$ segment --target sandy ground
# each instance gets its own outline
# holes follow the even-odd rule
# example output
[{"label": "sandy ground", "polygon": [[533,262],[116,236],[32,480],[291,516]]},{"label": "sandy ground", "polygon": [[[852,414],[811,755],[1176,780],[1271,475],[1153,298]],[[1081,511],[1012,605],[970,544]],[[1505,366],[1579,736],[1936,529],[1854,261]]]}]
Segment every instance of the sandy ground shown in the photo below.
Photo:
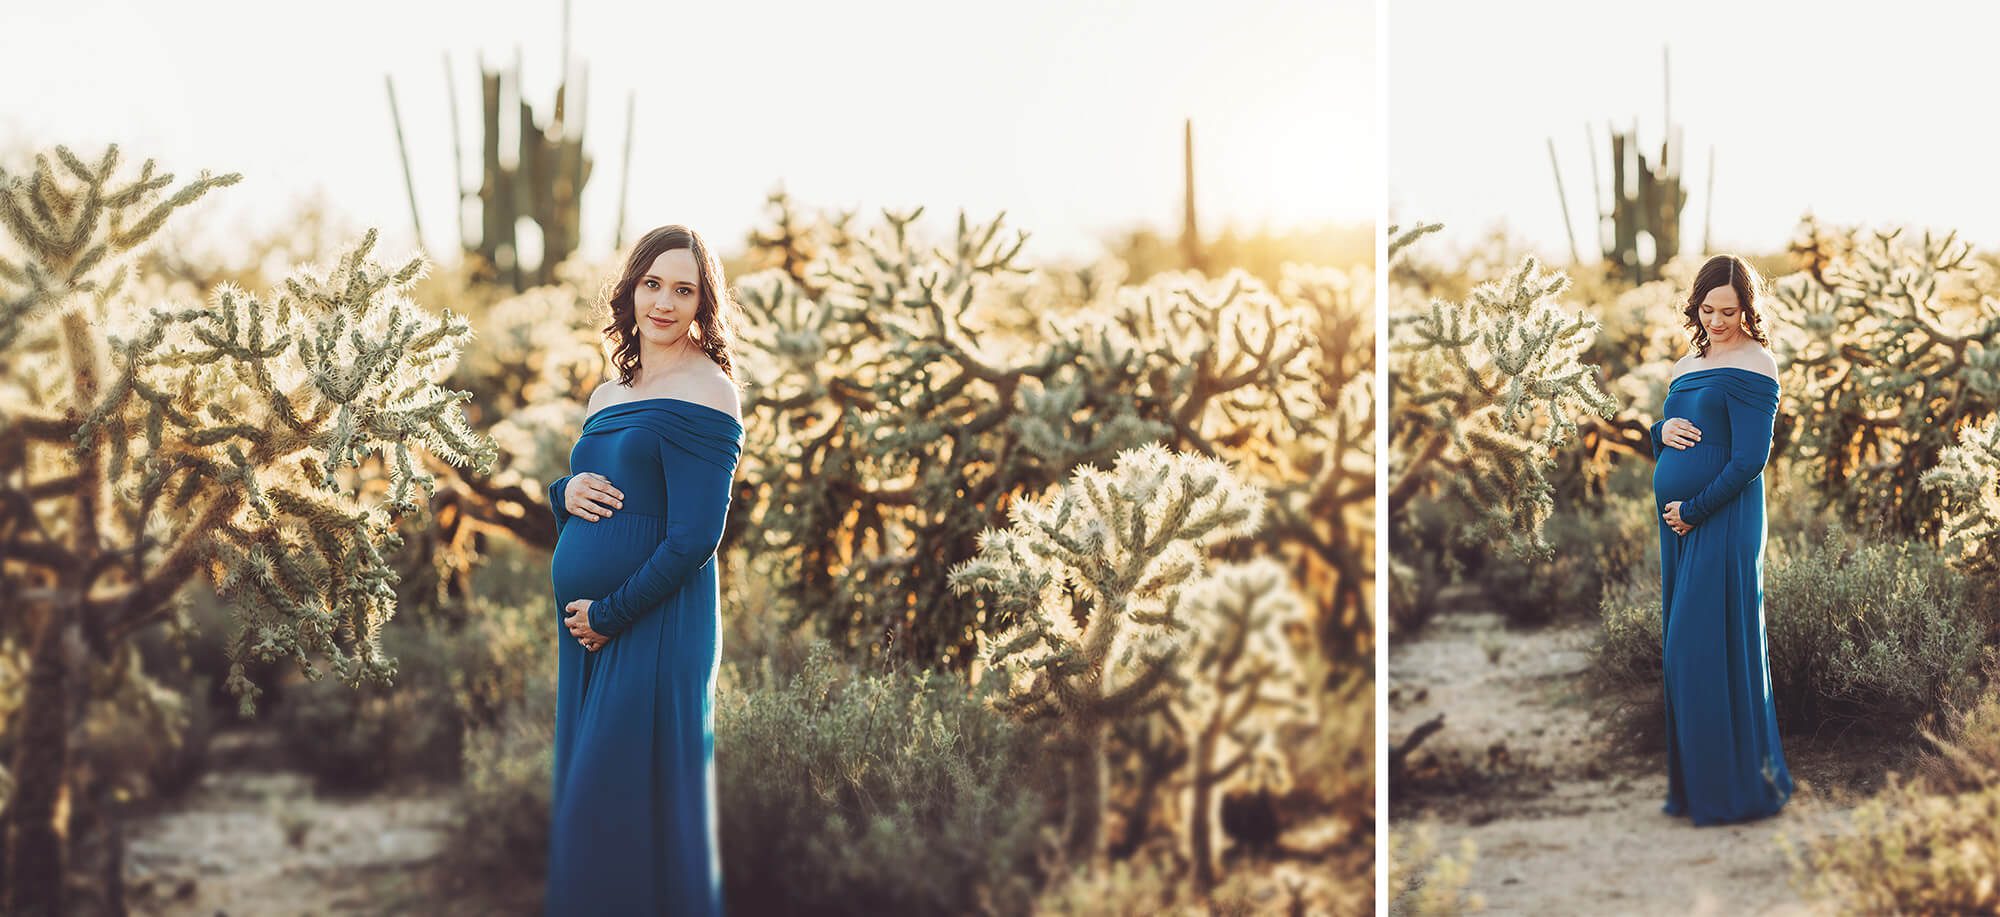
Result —
[{"label": "sandy ground", "polygon": [[[318,795],[308,777],[277,764],[276,734],[266,731],[231,731],[217,736],[210,752],[217,765],[195,787],[164,810],[127,821],[124,867],[127,907],[139,916],[443,913],[449,901],[440,901],[438,859],[448,839],[452,807],[444,792],[403,791],[348,797]],[[477,906],[486,912],[539,913],[539,898],[519,902],[519,908],[489,902]]]},{"label": "sandy ground", "polygon": [[1418,725],[1443,712],[1446,724],[1410,756],[1420,789],[1409,799],[1391,801],[1397,828],[1425,821],[1435,824],[1440,851],[1455,851],[1462,837],[1477,845],[1470,889],[1484,899],[1487,914],[1815,914],[1828,912],[1796,891],[1782,837],[1795,842],[1841,829],[1848,806],[1828,800],[1806,781],[1780,816],[1742,825],[1702,828],[1659,812],[1667,788],[1663,754],[1620,751],[1606,710],[1586,679],[1595,625],[1562,625],[1536,630],[1509,630],[1495,613],[1443,613],[1415,638],[1390,642],[1390,739],[1393,748]]}]

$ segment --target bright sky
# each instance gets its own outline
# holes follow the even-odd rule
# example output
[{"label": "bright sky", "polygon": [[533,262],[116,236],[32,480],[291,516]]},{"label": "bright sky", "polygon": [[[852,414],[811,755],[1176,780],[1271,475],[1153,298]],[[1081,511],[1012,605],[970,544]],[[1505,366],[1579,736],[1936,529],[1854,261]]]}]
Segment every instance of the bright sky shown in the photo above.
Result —
[{"label": "bright sky", "polygon": [[1838,222],[1884,222],[1955,229],[1983,248],[2000,247],[2000,181],[1994,171],[2000,128],[1990,104],[1997,73],[1991,36],[2000,31],[2000,6],[1930,0],[1862,4],[1696,0],[1672,5],[1536,0],[1503,3],[1391,0],[1387,6],[1388,168],[1392,221],[1441,220],[1460,244],[1500,222],[1544,253],[1567,259],[1568,249],[1546,141],[1553,136],[1584,260],[1596,257],[1587,124],[1595,131],[1599,170],[1609,184],[1607,119],[1628,129],[1637,120],[1642,147],[1656,155],[1663,125],[1662,47],[1670,49],[1673,118],[1684,126],[1689,203],[1682,226],[1683,245],[1698,247],[1706,214],[1709,149],[1715,147],[1714,244],[1717,249],[1781,250],[1807,209]]},{"label": "bright sky", "polygon": [[[1031,231],[1030,258],[1093,254],[1104,235],[1141,221],[1175,232],[1180,223],[1182,118],[1193,117],[1202,229],[1373,221],[1381,163],[1375,126],[1374,0],[1061,3],[621,3],[574,0],[571,61],[588,65],[587,141],[597,160],[583,203],[585,250],[608,251],[614,224],[627,91],[639,93],[626,238],[660,223],[687,222],[734,251],[779,182],[805,205],[875,208],[925,205],[941,230],[961,207],[977,219],[1005,209],[1010,226]],[[242,171],[246,180],[209,204],[217,226],[267,225],[316,188],[355,226],[380,225],[390,245],[408,245],[412,226],[383,78],[393,74],[428,243],[435,254],[455,253],[450,124],[443,55],[450,54],[470,185],[478,183],[478,54],[491,66],[522,56],[527,99],[545,115],[561,68],[561,3],[356,1],[330,6],[220,0],[156,3],[103,0],[17,4],[0,35],[0,147],[13,153],[62,141],[86,155],[115,139],[132,162],[149,155],[176,173]]]}]

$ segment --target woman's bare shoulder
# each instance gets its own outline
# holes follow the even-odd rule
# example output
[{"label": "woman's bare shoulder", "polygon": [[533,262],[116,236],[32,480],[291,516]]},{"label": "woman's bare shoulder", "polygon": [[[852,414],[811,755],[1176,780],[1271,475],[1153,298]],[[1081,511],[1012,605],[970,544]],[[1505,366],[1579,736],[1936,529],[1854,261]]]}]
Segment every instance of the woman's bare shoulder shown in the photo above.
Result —
[{"label": "woman's bare shoulder", "polygon": [[741,421],[740,393],[734,380],[718,366],[713,366],[696,373],[691,373],[676,396],[715,409]]},{"label": "woman's bare shoulder", "polygon": [[1699,354],[1690,351],[1677,360],[1673,367],[1670,380],[1675,379],[1684,374],[1699,368],[1701,358]]},{"label": "woman's bare shoulder", "polygon": [[586,417],[609,403],[608,399],[613,396],[618,387],[615,380],[605,380],[594,388],[587,400],[586,409]]},{"label": "woman's bare shoulder", "polygon": [[1776,379],[1780,374],[1773,354],[1766,348],[1760,345],[1753,345],[1749,353],[1744,355],[1744,367],[1764,374]]}]

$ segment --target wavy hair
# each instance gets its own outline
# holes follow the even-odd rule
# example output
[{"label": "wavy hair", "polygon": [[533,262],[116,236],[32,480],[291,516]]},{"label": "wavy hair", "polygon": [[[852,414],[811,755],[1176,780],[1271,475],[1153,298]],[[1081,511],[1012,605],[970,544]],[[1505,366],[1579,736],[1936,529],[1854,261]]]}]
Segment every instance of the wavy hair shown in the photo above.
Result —
[{"label": "wavy hair", "polygon": [[1683,311],[1693,348],[1702,358],[1707,355],[1709,343],[1706,327],[1699,319],[1700,305],[1710,291],[1728,285],[1736,292],[1742,311],[1743,327],[1752,339],[1767,347],[1770,343],[1761,325],[1761,316],[1756,304],[1759,294],[1764,287],[1764,281],[1759,272],[1747,262],[1735,255],[1719,254],[1708,259],[1697,273]]},{"label": "wavy hair", "polygon": [[619,372],[619,384],[629,386],[639,370],[641,340],[636,328],[634,290],[661,253],[679,249],[690,249],[697,266],[698,305],[696,315],[688,333],[698,347],[730,377],[734,379],[731,349],[734,334],[732,316],[735,304],[729,296],[723,268],[700,234],[685,226],[674,224],[654,228],[639,239],[629,253],[621,276],[612,288],[608,299],[612,320],[601,331],[613,342],[613,364]]}]

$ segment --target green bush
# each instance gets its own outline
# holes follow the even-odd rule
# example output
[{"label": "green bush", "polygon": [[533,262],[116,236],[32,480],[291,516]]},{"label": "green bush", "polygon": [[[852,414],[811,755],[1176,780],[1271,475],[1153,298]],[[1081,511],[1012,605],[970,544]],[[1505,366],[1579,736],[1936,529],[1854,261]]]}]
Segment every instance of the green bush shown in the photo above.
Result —
[{"label": "green bush", "polygon": [[1987,689],[1966,707],[1955,707],[1944,717],[1941,727],[1934,729],[1928,726],[1922,731],[1931,746],[1918,760],[1916,772],[1933,791],[1962,792],[1989,786],[2000,786],[2000,692],[1991,687],[2000,675],[2000,658],[1988,653],[1986,669]]},{"label": "green bush", "polygon": [[484,881],[494,876],[542,876],[545,870],[550,826],[557,656],[553,631],[541,600],[521,604],[490,606],[469,621],[452,674],[456,706],[464,722],[457,818],[449,866],[463,878]]},{"label": "green bush", "polygon": [[1484,552],[1468,550],[1453,537],[1456,511],[1451,503],[1424,495],[1411,499],[1393,525],[1394,535],[1390,548],[1391,575],[1385,577],[1389,606],[1389,620],[1392,636],[1403,637],[1417,633],[1441,610],[1440,593],[1444,587],[1458,581],[1468,564],[1468,556],[1475,557]]},{"label": "green bush", "polygon": [[1595,507],[1587,503],[1561,504],[1544,527],[1543,536],[1555,550],[1547,560],[1527,560],[1505,555],[1489,558],[1476,574],[1483,594],[1495,609],[1517,624],[1539,624],[1570,614],[1587,615],[1602,607],[1608,586],[1622,577],[1625,572],[1643,567],[1650,558],[1657,570],[1658,524],[1647,499],[1616,499]]},{"label": "green bush", "polygon": [[[2000,693],[1990,688],[1969,705],[1951,710],[1937,731],[1923,730],[1933,747],[1918,760],[1915,779],[1905,782],[1892,777],[1886,789],[1855,809],[1853,831],[1819,839],[1791,852],[1798,884],[1828,898],[1850,913],[2000,913],[2000,762]],[[2000,659],[1988,656],[1987,675],[1993,676]]]},{"label": "green bush", "polygon": [[801,672],[774,685],[724,696],[717,710],[717,768],[725,899],[742,913],[828,914],[1025,912],[1035,890],[1037,853],[1047,780],[1035,739],[988,708],[982,693],[943,673],[855,674],[844,672],[823,641],[814,645]]},{"label": "green bush", "polygon": [[501,711],[491,725],[467,727],[463,742],[462,781],[458,789],[458,817],[453,834],[452,866],[466,876],[515,875],[541,876],[546,867],[550,826],[555,705],[554,652],[546,653],[549,665],[523,666],[544,677],[530,678],[525,698]]},{"label": "green bush", "polygon": [[1969,792],[1941,794],[1928,793],[1920,782],[1907,784],[1892,779],[1887,789],[1854,810],[1852,830],[1819,838],[1802,849],[1791,847],[1795,880],[1849,914],[1995,914],[2000,909],[2000,784]]},{"label": "green bush", "polygon": [[1469,890],[1477,856],[1475,844],[1470,838],[1462,838],[1455,852],[1439,851],[1435,835],[1435,825],[1419,824],[1413,828],[1398,827],[1389,837],[1389,912],[1398,917],[1425,917],[1429,915],[1452,915],[1478,911],[1484,908],[1483,898]]},{"label": "green bush", "polygon": [[[1592,670],[1593,680],[1624,702],[1618,709],[1619,721],[1612,730],[1625,735],[1634,751],[1655,752],[1664,748],[1664,701],[1662,679],[1661,587],[1657,559],[1630,576],[1607,584],[1601,611],[1601,627]],[[1781,721],[1787,711],[1780,707]]]},{"label": "green bush", "polygon": [[[1765,616],[1772,685],[1782,728],[1798,732],[1837,722],[1857,722],[1887,730],[1910,729],[1924,717],[1970,698],[1989,616],[1972,601],[1971,585],[1928,545],[1909,541],[1865,543],[1836,528],[1816,543],[1802,538],[1773,538],[1765,556]],[[1635,568],[1630,578],[1608,590],[1602,609],[1603,632],[1597,659],[1597,672],[1612,684],[1657,683],[1661,673],[1660,593],[1658,563]]]},{"label": "green bush", "polygon": [[363,683],[359,690],[323,673],[318,679],[290,685],[275,715],[288,757],[300,768],[312,774],[322,788],[335,791],[364,791],[379,788],[394,778],[414,776],[448,779],[459,777],[462,717],[453,700],[453,635],[398,618],[384,628],[382,640],[386,653],[397,661],[392,684]]},{"label": "green bush", "polygon": [[[1374,765],[1375,683],[1371,673],[1350,670],[1339,675],[1339,681],[1314,695],[1311,701],[1317,709],[1316,721],[1308,728],[1282,738],[1289,751],[1297,794],[1312,802],[1311,808],[1347,817],[1355,827],[1372,832],[1374,821]],[[1313,667],[1311,683],[1326,683],[1322,666]]]},{"label": "green bush", "polygon": [[1282,866],[1267,872],[1236,869],[1228,874],[1205,896],[1170,856],[1151,852],[1112,863],[1097,872],[1080,868],[1057,879],[1037,897],[1032,913],[1081,917],[1129,917],[1133,915],[1203,915],[1207,917],[1245,917],[1268,914],[1366,913],[1373,889],[1361,892],[1351,886],[1363,884],[1357,880],[1344,889],[1340,880],[1321,868]]}]

